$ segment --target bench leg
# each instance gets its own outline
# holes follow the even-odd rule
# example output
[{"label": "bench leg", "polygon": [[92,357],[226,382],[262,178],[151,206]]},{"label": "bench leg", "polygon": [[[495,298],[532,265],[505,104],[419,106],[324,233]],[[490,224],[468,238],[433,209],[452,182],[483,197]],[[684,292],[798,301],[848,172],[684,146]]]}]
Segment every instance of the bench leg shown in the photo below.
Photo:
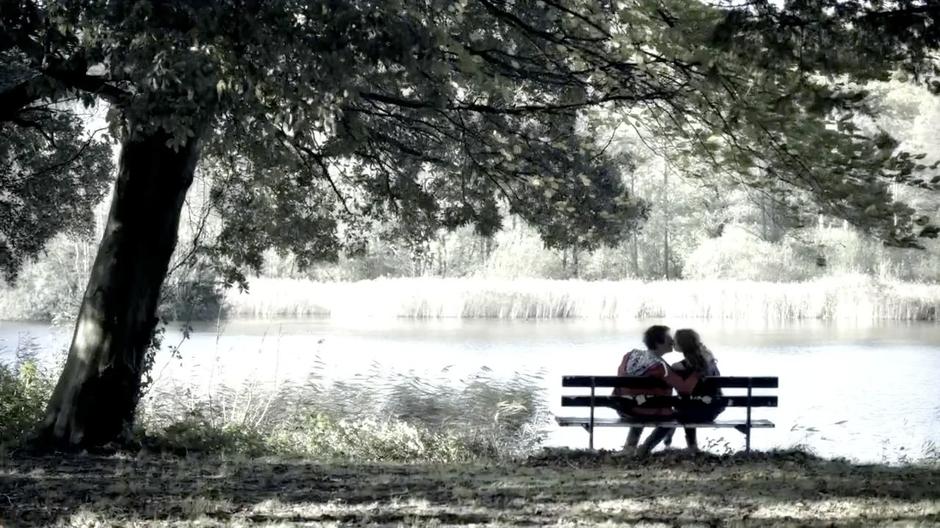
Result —
[{"label": "bench leg", "polygon": [[589,433],[589,449],[593,450],[593,435],[594,437],[593,427],[589,424],[581,424],[581,426],[585,431]]},{"label": "bench leg", "polygon": [[745,435],[746,444],[745,445],[745,453],[748,454],[750,453],[750,444],[751,428],[746,425],[738,425],[733,428]]},{"label": "bench leg", "polygon": [[748,454],[750,453],[750,437],[752,421],[751,422],[752,402],[752,382],[751,378],[748,378],[748,385],[747,396],[748,400],[746,414],[746,446],[745,453]]}]

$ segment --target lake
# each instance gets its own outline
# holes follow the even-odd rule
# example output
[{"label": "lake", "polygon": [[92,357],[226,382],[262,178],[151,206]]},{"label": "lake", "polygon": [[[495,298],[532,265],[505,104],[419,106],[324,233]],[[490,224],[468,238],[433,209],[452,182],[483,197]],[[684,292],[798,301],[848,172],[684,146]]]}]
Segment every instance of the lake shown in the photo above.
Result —
[{"label": "lake", "polygon": [[[614,374],[623,352],[640,346],[643,328],[663,321],[545,320],[517,321],[466,319],[378,319],[352,320],[307,319],[301,320],[226,321],[219,330],[213,325],[196,326],[191,338],[182,343],[179,358],[172,357],[168,348],[181,342],[178,326],[170,325],[153,373],[157,384],[185,384],[200,390],[218,384],[236,385],[247,379],[272,384],[303,380],[315,367],[337,381],[366,373],[407,373],[455,380],[486,367],[494,377],[510,377],[515,372],[542,372],[547,401],[554,414],[573,415],[586,410],[560,408],[562,374]],[[777,424],[776,430],[756,430],[751,438],[755,449],[804,445],[823,457],[844,457],[868,463],[920,457],[931,444],[940,444],[940,324],[887,322],[863,326],[815,321],[760,325],[710,320],[666,321],[672,328],[695,327],[716,356],[723,375],[768,375],[780,377],[780,408],[755,410],[755,418],[769,418]],[[53,355],[66,348],[71,331],[34,323],[0,322],[0,360],[10,361],[18,342],[30,334],[45,354]],[[743,449],[743,435],[730,430],[702,430],[699,443],[715,451]],[[547,444],[587,447],[587,434],[581,429],[550,427]],[[602,429],[595,436],[596,448],[620,448],[627,431]],[[729,409],[723,418],[743,417],[743,409]],[[671,362],[680,359],[679,353],[665,356]],[[680,433],[673,446],[685,446]],[[613,416],[606,408],[598,415]]]}]

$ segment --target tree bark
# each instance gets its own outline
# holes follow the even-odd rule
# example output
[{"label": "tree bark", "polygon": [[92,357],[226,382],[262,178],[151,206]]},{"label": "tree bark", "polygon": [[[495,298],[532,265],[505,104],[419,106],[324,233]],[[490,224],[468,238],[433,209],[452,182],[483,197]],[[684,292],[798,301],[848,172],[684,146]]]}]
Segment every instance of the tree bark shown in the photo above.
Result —
[{"label": "tree bark", "polygon": [[132,422],[139,393],[144,362],[157,320],[155,314],[160,291],[176,244],[181,210],[187,190],[192,182],[198,151],[196,138],[175,150],[167,146],[168,134],[158,133],[150,136],[125,140],[122,146],[118,177],[106,226],[83,298],[66,364],[48,405],[39,438],[41,443],[70,448],[99,446],[120,438]]}]

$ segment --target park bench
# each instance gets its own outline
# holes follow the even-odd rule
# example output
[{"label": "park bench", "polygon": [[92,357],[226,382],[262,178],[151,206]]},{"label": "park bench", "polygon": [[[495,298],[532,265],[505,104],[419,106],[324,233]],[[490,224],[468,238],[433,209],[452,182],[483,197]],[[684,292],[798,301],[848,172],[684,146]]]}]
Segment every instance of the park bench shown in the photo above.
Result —
[{"label": "park bench", "polygon": [[[750,451],[750,429],[776,427],[769,419],[752,419],[752,407],[777,407],[777,395],[753,395],[753,389],[778,389],[778,377],[710,377],[701,382],[722,388],[724,401],[727,407],[746,407],[746,420],[718,420],[706,423],[681,423],[675,420],[667,421],[646,420],[635,418],[597,418],[594,411],[598,407],[610,407],[615,409],[621,404],[651,408],[673,408],[698,397],[682,396],[646,396],[642,395],[616,396],[609,395],[615,387],[638,389],[660,388],[667,387],[661,379],[646,377],[590,376],[562,376],[562,386],[568,388],[590,388],[590,394],[572,395],[562,395],[561,407],[590,407],[589,416],[555,417],[559,426],[582,426],[589,434],[589,449],[593,449],[595,427],[605,427],[733,428],[746,435],[746,452]],[[729,389],[746,390],[746,394],[728,394]]]}]

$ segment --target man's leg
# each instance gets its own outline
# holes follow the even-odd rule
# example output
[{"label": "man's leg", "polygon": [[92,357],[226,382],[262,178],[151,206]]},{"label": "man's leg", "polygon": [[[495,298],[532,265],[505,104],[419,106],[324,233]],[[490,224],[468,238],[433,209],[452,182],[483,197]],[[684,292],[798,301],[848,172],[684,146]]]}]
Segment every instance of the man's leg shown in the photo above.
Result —
[{"label": "man's leg", "polygon": [[624,445],[624,450],[632,450],[636,448],[639,442],[643,429],[643,427],[630,427],[628,435],[626,441]]},{"label": "man's leg", "polygon": [[656,427],[654,430],[638,450],[638,454],[643,455],[649,454],[670,432],[671,428],[661,427]]}]

